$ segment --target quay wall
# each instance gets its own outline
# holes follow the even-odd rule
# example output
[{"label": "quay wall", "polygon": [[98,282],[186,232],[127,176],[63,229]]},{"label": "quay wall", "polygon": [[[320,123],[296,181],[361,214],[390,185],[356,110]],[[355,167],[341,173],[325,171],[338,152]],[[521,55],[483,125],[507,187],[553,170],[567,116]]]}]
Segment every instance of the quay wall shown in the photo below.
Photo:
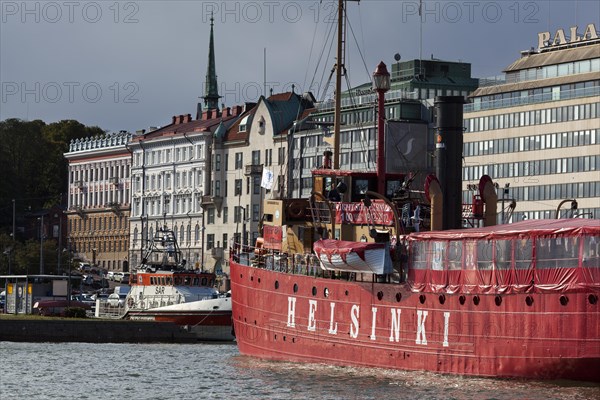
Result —
[{"label": "quay wall", "polygon": [[34,319],[17,318],[13,319],[0,318],[0,341],[27,342],[77,342],[100,343],[193,343],[197,342],[195,335],[184,328],[174,324],[145,321],[84,319],[56,319],[52,318]]}]

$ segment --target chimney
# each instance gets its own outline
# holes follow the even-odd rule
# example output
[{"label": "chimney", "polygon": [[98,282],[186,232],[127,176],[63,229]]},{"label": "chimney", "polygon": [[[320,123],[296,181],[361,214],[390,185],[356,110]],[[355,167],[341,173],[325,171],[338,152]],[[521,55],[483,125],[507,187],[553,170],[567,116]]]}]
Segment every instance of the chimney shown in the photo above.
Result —
[{"label": "chimney", "polygon": [[202,114],[202,120],[208,120],[212,118],[212,110],[208,109],[209,110],[205,110]]},{"label": "chimney", "polygon": [[197,103],[197,107],[196,120],[200,120],[202,115],[202,105],[199,101],[199,103]]},{"label": "chimney", "polygon": [[191,114],[187,114],[185,117],[184,122],[187,123],[192,121]]},{"label": "chimney", "polygon": [[177,124],[177,116],[173,116],[172,119],[172,124],[175,125]]}]

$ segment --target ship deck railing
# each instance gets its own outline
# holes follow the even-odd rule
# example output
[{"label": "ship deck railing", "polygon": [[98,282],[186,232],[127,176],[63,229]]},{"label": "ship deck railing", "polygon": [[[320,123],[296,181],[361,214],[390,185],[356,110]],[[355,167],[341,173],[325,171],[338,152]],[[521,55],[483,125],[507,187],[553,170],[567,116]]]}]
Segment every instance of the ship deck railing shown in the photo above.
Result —
[{"label": "ship deck railing", "polygon": [[353,281],[372,282],[389,282],[393,280],[391,276],[384,276],[371,273],[360,273],[341,271],[323,270],[320,265],[320,261],[316,255],[312,253],[302,253],[290,254],[274,250],[241,245],[235,245],[231,252],[234,261],[240,264],[255,268],[265,269],[288,274]]}]

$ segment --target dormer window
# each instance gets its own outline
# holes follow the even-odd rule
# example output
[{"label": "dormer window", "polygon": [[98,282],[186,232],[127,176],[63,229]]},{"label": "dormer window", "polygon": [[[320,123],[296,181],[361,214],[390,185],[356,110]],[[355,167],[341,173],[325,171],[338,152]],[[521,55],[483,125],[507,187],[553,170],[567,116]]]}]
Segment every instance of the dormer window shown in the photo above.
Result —
[{"label": "dormer window", "polygon": [[265,120],[263,116],[262,115],[258,121],[258,130],[259,134],[264,134],[265,128]]},{"label": "dormer window", "polygon": [[239,127],[239,132],[245,132],[247,131],[247,127],[249,118],[249,115],[245,117],[241,120]]}]

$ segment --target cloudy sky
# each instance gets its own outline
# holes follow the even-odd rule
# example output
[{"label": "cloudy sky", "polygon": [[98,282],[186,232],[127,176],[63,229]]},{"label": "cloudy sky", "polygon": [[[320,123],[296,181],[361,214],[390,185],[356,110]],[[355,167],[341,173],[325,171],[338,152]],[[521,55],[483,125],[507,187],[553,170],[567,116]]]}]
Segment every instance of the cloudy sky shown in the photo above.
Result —
[{"label": "cloudy sky", "polygon": [[[130,1],[103,0],[91,1],[0,1],[0,118],[42,119],[47,122],[74,119],[112,131],[141,129],[169,124],[172,115],[190,113],[195,116],[195,105],[204,91],[211,11],[215,19],[216,62],[220,91],[227,106],[255,100],[262,94],[264,78],[264,50],[267,55],[266,69],[268,86],[276,92],[289,90],[293,83],[298,91],[320,91],[334,62],[334,49],[330,50],[328,36],[336,12],[335,0],[183,1],[152,0]],[[397,52],[406,60],[422,57],[472,63],[473,77],[490,77],[498,74],[518,57],[521,50],[537,47],[538,33],[563,28],[568,35],[570,27],[577,25],[581,34],[589,22],[600,28],[600,2],[593,0],[540,0],[534,1],[498,0],[440,1],[424,0],[422,16],[418,15],[419,0],[363,0],[359,3],[348,1],[349,28],[346,66],[351,86],[366,82],[380,60],[391,65]]]}]

